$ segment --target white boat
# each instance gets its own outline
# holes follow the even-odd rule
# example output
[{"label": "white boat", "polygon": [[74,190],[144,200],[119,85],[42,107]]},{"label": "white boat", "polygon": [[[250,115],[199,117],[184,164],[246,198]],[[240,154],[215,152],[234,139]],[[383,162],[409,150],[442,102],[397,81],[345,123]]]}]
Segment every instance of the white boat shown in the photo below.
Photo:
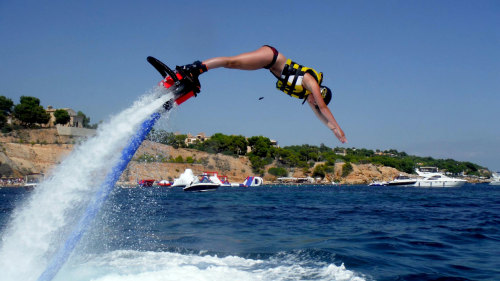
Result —
[{"label": "white boat", "polygon": [[419,169],[415,169],[419,177],[414,185],[416,187],[459,187],[464,185],[468,181],[461,179],[449,177],[438,171],[438,168],[432,167],[422,167]]},{"label": "white boat", "polygon": [[217,182],[214,181],[209,174],[205,173],[197,177],[190,183],[183,188],[184,191],[195,191],[199,192],[208,191],[215,191],[221,184]]},{"label": "white boat", "polygon": [[415,186],[415,184],[417,181],[417,179],[413,178],[400,174],[400,175],[392,180],[393,181],[386,182],[382,185],[387,186]]},{"label": "white boat", "polygon": [[221,186],[225,186],[230,187],[232,186],[228,179],[228,177],[223,175],[219,175],[218,172],[214,172],[206,171],[202,174],[208,176],[211,181],[220,185]]},{"label": "white boat", "polygon": [[25,176],[25,181],[24,187],[28,189],[30,189],[38,187],[39,183],[43,181],[44,177],[44,174],[30,174]]},{"label": "white boat", "polygon": [[493,178],[491,182],[488,184],[493,185],[500,185],[500,173],[492,173],[492,178]]},{"label": "white boat", "polygon": [[191,169],[186,169],[183,174],[181,174],[179,178],[174,179],[174,181],[171,187],[179,187],[183,188],[185,187],[192,182],[197,178],[193,173]]},{"label": "white boat", "polygon": [[368,185],[370,186],[384,186],[388,183],[384,181],[374,181],[376,180],[372,181],[373,182]]}]

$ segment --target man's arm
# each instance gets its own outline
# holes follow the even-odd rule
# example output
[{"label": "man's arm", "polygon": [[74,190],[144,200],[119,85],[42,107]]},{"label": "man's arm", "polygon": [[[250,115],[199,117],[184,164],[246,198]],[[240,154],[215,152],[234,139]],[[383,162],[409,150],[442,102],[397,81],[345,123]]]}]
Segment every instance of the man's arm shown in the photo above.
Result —
[{"label": "man's arm", "polygon": [[348,142],[343,131],[335,119],[333,115],[324,101],[321,95],[320,88],[318,84],[314,78],[310,74],[306,73],[303,79],[303,86],[312,93],[306,98],[311,108],[316,115],[327,127],[331,129],[337,138],[343,143]]}]

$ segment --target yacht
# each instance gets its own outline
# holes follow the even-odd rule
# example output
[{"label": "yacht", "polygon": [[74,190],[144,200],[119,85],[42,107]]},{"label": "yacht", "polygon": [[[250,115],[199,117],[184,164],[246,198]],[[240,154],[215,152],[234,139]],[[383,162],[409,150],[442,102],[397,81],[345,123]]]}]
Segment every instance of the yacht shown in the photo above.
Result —
[{"label": "yacht", "polygon": [[205,191],[215,191],[221,184],[217,182],[214,181],[209,174],[204,173],[196,178],[194,178],[192,182],[187,185],[182,189],[185,191],[196,191],[200,192]]},{"label": "yacht", "polygon": [[414,185],[416,187],[459,187],[464,185],[468,181],[461,179],[449,177],[438,171],[438,168],[434,167],[422,167],[419,169],[415,169],[419,177]]},{"label": "yacht", "polygon": [[500,185],[500,173],[496,172],[498,173],[492,173],[492,178],[493,178],[491,182],[490,181],[490,185]]},{"label": "yacht", "polygon": [[374,181],[376,180],[372,181],[373,182],[368,185],[370,186],[383,186],[387,185],[387,182],[383,181]]},{"label": "yacht", "polygon": [[386,182],[382,185],[387,186],[415,186],[415,184],[417,181],[417,179],[411,178],[407,176],[400,174],[400,175],[392,180],[393,181]]}]

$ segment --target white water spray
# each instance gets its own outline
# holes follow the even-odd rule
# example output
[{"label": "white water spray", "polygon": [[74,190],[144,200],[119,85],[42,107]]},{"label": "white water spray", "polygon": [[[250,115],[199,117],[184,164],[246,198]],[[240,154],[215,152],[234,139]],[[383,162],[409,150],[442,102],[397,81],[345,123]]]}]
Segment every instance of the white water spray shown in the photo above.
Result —
[{"label": "white water spray", "polygon": [[143,122],[153,113],[159,110],[166,101],[173,97],[162,87],[158,87],[151,93],[144,96],[127,109],[114,117],[108,122],[100,126],[96,136],[75,148],[71,154],[54,170],[49,178],[41,183],[26,202],[15,210],[8,225],[2,234],[0,249],[0,271],[2,275],[2,280],[10,281],[27,280],[35,280],[45,268],[51,257],[58,249],[75,223],[81,216],[92,197],[103,181],[106,175],[119,159],[121,151]]},{"label": "white water spray", "polygon": [[186,169],[180,176],[180,177],[175,179],[173,185],[172,185],[173,187],[178,186],[184,187],[184,186],[188,185],[193,182],[194,179],[196,178],[193,173],[191,169]]}]

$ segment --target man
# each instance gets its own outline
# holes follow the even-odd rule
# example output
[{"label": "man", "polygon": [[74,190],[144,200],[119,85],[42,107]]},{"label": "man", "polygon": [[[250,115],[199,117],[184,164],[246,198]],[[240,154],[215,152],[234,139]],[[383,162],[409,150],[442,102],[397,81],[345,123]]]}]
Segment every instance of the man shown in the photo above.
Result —
[{"label": "man", "polygon": [[316,115],[328,128],[332,130],[336,137],[343,143],[347,142],[345,135],[327,105],[330,101],[332,97],[331,90],[327,87],[321,85],[323,78],[323,74],[311,68],[300,65],[287,58],[271,46],[265,45],[254,51],[229,57],[217,57],[206,60],[202,62],[198,61],[181,67],[186,71],[195,77],[209,70],[222,67],[227,68],[245,70],[257,70],[262,68],[269,69],[272,74],[278,79],[276,85],[278,89],[293,97],[306,100]]}]

